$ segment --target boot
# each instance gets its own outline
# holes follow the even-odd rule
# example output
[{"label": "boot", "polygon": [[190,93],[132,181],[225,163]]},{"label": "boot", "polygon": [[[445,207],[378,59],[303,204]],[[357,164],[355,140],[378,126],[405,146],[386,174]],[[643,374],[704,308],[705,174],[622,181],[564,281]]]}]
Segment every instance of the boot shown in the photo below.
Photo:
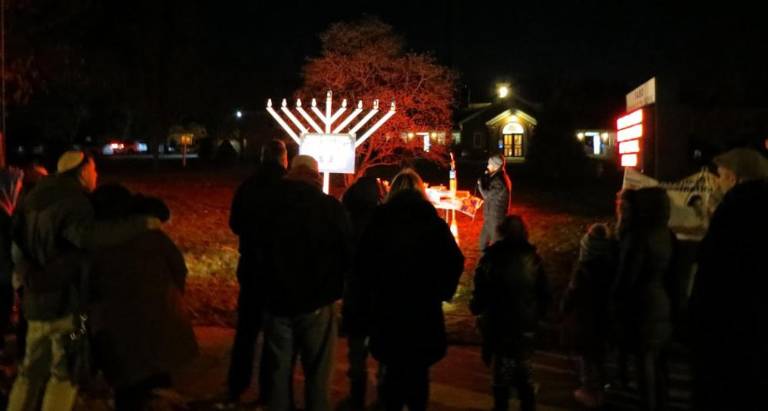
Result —
[{"label": "boot", "polygon": [[508,387],[497,386],[493,388],[494,402],[494,406],[493,411],[508,411],[509,405],[510,391]]},{"label": "boot", "polygon": [[350,405],[352,410],[365,410],[366,394],[366,382],[354,381],[350,383]]}]

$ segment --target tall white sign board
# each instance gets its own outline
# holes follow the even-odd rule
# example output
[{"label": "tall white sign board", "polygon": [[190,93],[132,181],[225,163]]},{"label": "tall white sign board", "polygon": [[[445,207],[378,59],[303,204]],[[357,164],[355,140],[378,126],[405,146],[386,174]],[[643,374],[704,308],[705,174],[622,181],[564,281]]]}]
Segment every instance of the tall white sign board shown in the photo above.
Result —
[{"label": "tall white sign board", "polygon": [[654,77],[626,95],[626,99],[627,113],[638,108],[653,104],[656,102],[656,79]]}]

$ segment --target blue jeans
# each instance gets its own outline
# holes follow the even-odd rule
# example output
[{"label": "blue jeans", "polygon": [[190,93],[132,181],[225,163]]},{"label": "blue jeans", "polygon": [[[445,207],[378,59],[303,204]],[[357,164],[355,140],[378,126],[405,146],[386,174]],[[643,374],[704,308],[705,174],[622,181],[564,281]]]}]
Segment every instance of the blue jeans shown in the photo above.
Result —
[{"label": "blue jeans", "polygon": [[270,411],[291,411],[293,407],[292,392],[294,353],[299,354],[305,378],[305,411],[330,411],[329,388],[329,381],[333,365],[337,328],[333,305],[328,305],[312,312],[291,317],[266,316],[266,333],[267,343],[274,362],[272,372],[272,393],[270,397]]}]

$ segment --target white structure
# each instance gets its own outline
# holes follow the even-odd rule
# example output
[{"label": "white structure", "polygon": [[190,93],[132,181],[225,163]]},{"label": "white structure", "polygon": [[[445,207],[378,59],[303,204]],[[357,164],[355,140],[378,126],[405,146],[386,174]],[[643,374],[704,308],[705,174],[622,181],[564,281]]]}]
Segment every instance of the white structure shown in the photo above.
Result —
[{"label": "white structure", "polygon": [[324,173],[323,191],[328,194],[329,188],[329,177],[331,172],[345,173],[350,174],[354,173],[355,149],[363,143],[391,117],[396,113],[394,100],[388,111],[358,137],[357,133],[379,112],[379,100],[374,100],[372,109],[360,120],[351,127],[352,122],[363,112],[363,102],[359,100],[356,109],[337,125],[335,124],[347,110],[347,99],[343,100],[340,108],[334,112],[332,105],[332,92],[328,91],[326,96],[325,113],[319,109],[314,98],[311,103],[311,110],[319,122],[304,109],[300,99],[296,101],[295,109],[304,121],[303,123],[289,108],[286,99],[282,99],[281,110],[293,126],[289,125],[273,107],[271,99],[267,103],[267,110],[286,132],[300,147],[300,153],[310,155],[318,161],[320,171]]}]

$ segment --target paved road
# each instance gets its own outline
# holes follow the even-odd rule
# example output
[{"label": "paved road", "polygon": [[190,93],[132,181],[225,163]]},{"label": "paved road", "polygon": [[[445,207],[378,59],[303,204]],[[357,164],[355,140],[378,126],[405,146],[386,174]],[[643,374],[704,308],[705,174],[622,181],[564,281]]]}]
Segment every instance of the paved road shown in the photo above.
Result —
[{"label": "paved road", "polygon": [[[431,398],[430,411],[475,411],[492,409],[492,398],[490,394],[490,373],[480,360],[479,348],[475,346],[451,346],[446,358],[435,366],[432,371]],[[190,367],[179,374],[177,384],[181,392],[195,402],[195,409],[209,409],[224,394],[229,352],[233,336],[233,330],[224,328],[201,327],[196,329],[201,348],[202,354]],[[576,385],[576,376],[570,359],[560,354],[548,352],[537,352],[534,363],[535,377],[540,386],[539,395],[539,410],[550,411],[580,409],[570,396]],[[333,404],[338,407],[349,390],[345,374],[347,369],[345,340],[340,339],[337,351],[337,366],[333,374],[332,393]],[[672,363],[673,409],[679,410],[686,409],[690,380],[687,368],[680,363]],[[609,398],[610,405],[605,409],[618,410],[637,409],[637,395],[631,390],[612,393]],[[375,380],[375,363],[370,361],[370,382]],[[297,404],[301,406],[301,384],[297,384]],[[246,402],[255,400],[256,392],[249,392],[246,396]],[[369,391],[369,402],[373,401],[374,395],[372,387]],[[511,410],[517,409],[516,400],[512,399]],[[301,380],[301,374],[297,373],[296,379]]]}]

